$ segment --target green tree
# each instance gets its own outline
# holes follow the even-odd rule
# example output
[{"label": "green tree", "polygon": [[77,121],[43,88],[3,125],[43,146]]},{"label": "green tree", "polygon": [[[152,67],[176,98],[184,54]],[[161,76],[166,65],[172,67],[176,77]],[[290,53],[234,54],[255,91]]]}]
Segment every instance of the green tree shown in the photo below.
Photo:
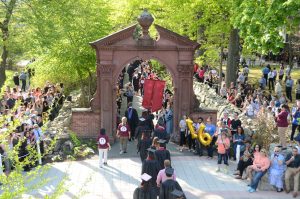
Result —
[{"label": "green tree", "polygon": [[30,0],[22,5],[23,14],[21,19],[24,23],[23,29],[27,30],[24,39],[24,43],[27,47],[28,54],[37,58],[31,67],[35,68],[37,75],[34,80],[38,86],[47,80],[54,82],[67,82],[69,87],[73,85],[83,85],[84,80],[95,71],[95,55],[94,50],[90,47],[89,42],[93,41],[106,35],[111,31],[111,26],[108,19],[109,11],[109,5],[103,0],[97,0],[93,1],[85,0],[55,0],[51,1],[45,0]]},{"label": "green tree", "polygon": [[15,9],[17,0],[10,0],[4,1],[4,0],[0,2],[0,20],[1,40],[1,44],[2,50],[1,48],[2,54],[1,52],[0,72],[0,87],[3,85],[6,79],[5,68],[6,70],[7,64],[7,60],[9,52],[8,51],[8,42],[9,36],[10,30],[9,32],[9,27],[11,20],[12,15],[14,10]]},{"label": "green tree", "polygon": [[[243,40],[244,45],[243,47],[262,54],[267,54],[271,52],[275,54],[279,53],[284,46],[284,40],[282,36],[283,33],[286,33],[290,35],[295,34],[299,30],[300,14],[300,0],[259,0],[261,1],[253,0],[238,0],[235,9],[235,15],[233,18],[233,22],[234,26],[240,30],[240,34]],[[290,54],[290,60],[292,57]]]}]

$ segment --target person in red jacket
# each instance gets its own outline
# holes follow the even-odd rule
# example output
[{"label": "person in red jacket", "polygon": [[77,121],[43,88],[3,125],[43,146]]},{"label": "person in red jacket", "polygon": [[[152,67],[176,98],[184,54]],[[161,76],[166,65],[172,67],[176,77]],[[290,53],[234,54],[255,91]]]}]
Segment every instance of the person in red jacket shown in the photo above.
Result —
[{"label": "person in red jacket", "polygon": [[279,114],[277,114],[276,119],[276,121],[278,129],[278,133],[280,141],[280,143],[282,146],[283,147],[282,150],[285,150],[287,146],[285,135],[288,128],[289,123],[288,121],[288,117],[289,113],[288,111],[289,107],[285,104],[281,106],[281,110]]},{"label": "person in red jacket", "polygon": [[[109,149],[110,151],[111,147],[109,142],[109,138],[106,134],[105,129],[102,128],[100,131],[100,133],[97,139],[99,153],[99,157],[100,167],[101,169],[103,166],[103,162],[105,166],[106,164],[107,166],[107,154]],[[103,160],[104,158],[104,162]]]}]

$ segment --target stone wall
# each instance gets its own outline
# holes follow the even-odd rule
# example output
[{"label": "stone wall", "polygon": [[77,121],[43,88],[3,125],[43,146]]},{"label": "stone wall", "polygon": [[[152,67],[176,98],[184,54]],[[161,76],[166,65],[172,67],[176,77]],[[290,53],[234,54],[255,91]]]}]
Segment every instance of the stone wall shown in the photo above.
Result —
[{"label": "stone wall", "polygon": [[193,87],[196,97],[199,101],[200,102],[199,109],[204,111],[205,113],[205,110],[217,110],[217,119],[220,119],[223,115],[224,112],[228,112],[229,116],[232,117],[232,114],[235,112],[239,113],[239,117],[242,122],[244,129],[246,134],[250,134],[254,129],[255,131],[255,120],[253,120],[244,115],[244,113],[234,105],[230,103],[225,99],[216,93],[216,90],[211,88],[206,84],[201,83],[197,82],[194,82]]}]

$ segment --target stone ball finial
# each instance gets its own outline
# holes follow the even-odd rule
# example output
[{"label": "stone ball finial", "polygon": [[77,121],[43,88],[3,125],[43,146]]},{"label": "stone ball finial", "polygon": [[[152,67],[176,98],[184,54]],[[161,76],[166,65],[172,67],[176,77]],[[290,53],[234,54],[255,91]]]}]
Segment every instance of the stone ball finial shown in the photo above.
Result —
[{"label": "stone ball finial", "polygon": [[143,30],[143,34],[142,38],[144,39],[148,39],[150,38],[149,33],[149,28],[152,24],[154,20],[154,19],[150,13],[149,13],[147,9],[144,9],[144,10],[141,14],[137,19],[137,20],[142,28]]}]

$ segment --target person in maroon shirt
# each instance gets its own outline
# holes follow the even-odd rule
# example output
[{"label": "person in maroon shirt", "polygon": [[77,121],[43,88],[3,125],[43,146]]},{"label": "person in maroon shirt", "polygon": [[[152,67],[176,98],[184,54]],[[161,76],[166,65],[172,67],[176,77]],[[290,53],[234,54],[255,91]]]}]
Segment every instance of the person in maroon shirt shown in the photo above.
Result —
[{"label": "person in maroon shirt", "polygon": [[281,106],[281,110],[279,114],[277,114],[276,119],[276,121],[278,129],[278,133],[280,141],[280,143],[282,146],[283,147],[282,150],[285,150],[287,146],[286,139],[285,137],[287,129],[289,124],[288,121],[288,117],[289,113],[288,111],[289,107],[285,104]]},{"label": "person in maroon shirt", "polygon": [[100,168],[104,167],[103,166],[103,158],[104,160],[104,165],[107,165],[107,153],[111,148],[109,141],[109,137],[106,134],[105,129],[101,128],[103,129],[100,129],[100,133],[97,139],[99,154],[99,156]]},{"label": "person in maroon shirt", "polygon": [[117,136],[120,140],[120,154],[127,153],[127,143],[128,139],[132,138],[131,137],[131,133],[129,125],[127,123],[127,119],[128,118],[124,117],[123,116],[122,121],[118,126],[117,131]]}]

